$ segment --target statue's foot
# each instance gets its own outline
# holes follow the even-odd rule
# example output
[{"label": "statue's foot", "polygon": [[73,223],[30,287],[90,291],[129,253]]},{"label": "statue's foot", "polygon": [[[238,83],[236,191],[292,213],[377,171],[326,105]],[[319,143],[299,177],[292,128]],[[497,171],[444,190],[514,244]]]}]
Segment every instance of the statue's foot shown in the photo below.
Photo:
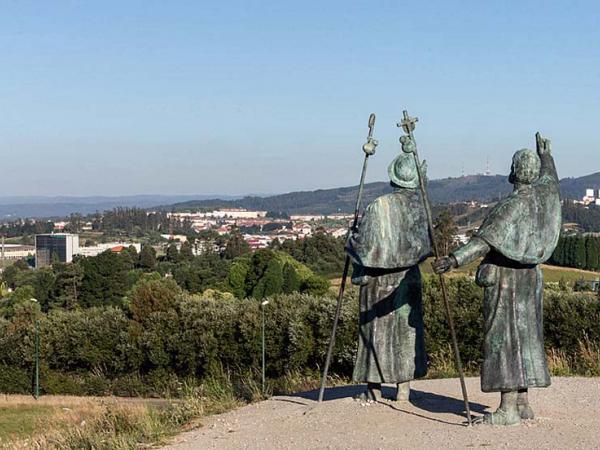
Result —
[{"label": "statue's foot", "polygon": [[521,419],[526,420],[530,420],[534,419],[534,413],[532,409],[529,405],[530,404],[518,404],[518,409]]},{"label": "statue's foot", "polygon": [[513,425],[517,425],[521,422],[521,418],[518,410],[517,409],[506,411],[502,409],[498,408],[495,412],[487,413],[483,416],[483,424],[504,426]]},{"label": "statue's foot", "polygon": [[403,383],[398,383],[397,385],[397,389],[395,398],[392,400],[399,401],[407,401],[409,400],[410,392],[410,382],[405,382]]},{"label": "statue's foot", "polygon": [[367,388],[362,392],[353,398],[362,402],[376,402],[381,400],[381,385],[377,383],[368,383]]}]

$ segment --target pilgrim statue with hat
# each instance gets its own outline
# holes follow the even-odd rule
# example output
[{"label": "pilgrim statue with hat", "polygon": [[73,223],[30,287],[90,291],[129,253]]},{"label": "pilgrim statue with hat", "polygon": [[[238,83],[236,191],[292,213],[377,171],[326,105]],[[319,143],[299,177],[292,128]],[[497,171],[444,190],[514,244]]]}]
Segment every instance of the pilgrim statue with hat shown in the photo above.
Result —
[{"label": "pilgrim statue with hat", "polygon": [[[397,384],[396,400],[408,400],[410,390],[409,381],[427,375],[427,359],[425,351],[422,300],[422,281],[418,264],[430,255],[431,249],[423,200],[420,192],[412,142],[406,139],[402,144],[402,152],[390,165],[388,170],[393,192],[380,197],[367,206],[359,225],[350,236],[346,249],[352,259],[353,269],[352,283],[360,286],[359,345],[353,375],[355,381],[367,384],[367,390],[360,397],[365,400],[376,400],[381,397],[381,383]],[[421,169],[425,173],[425,161]]]}]

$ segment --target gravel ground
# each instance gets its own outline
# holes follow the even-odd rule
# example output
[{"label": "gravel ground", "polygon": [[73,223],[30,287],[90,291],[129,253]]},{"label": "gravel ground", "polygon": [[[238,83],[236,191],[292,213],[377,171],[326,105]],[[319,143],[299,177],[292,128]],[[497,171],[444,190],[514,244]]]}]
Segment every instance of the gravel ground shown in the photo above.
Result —
[{"label": "gravel ground", "polygon": [[[493,427],[485,425],[465,426],[459,383],[457,379],[430,380],[417,381],[412,384],[414,397],[409,403],[397,403],[387,400],[367,406],[351,398],[361,387],[351,386],[328,389],[324,403],[317,406],[315,391],[289,396],[281,396],[206,419],[203,427],[178,436],[169,449],[366,449],[453,449],[457,448],[564,449],[600,448],[600,378],[553,378],[552,387],[530,390],[530,401],[537,418],[512,427]],[[481,393],[478,378],[468,378],[467,383],[473,417],[481,417],[484,411],[497,408],[500,395]],[[384,394],[391,395],[392,388],[384,389]]]}]

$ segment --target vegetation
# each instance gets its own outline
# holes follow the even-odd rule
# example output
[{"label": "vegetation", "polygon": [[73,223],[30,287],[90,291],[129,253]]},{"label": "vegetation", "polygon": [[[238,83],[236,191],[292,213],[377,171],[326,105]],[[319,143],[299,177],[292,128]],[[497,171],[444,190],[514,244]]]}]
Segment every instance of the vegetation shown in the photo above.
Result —
[{"label": "vegetation", "polygon": [[580,204],[576,204],[571,201],[562,201],[562,209],[563,221],[566,223],[577,223],[583,231],[590,232],[600,232],[600,207],[594,205],[586,206]]},{"label": "vegetation", "polygon": [[304,264],[316,273],[327,277],[338,276],[342,273],[345,258],[344,247],[344,240],[319,232],[311,236],[303,239],[295,240],[287,240],[282,243],[273,240],[272,248],[287,253],[295,260]]},{"label": "vegetation", "polygon": [[561,236],[554,252],[549,262],[554,265],[570,267],[587,270],[600,271],[600,235],[584,234],[577,234],[568,236]]}]

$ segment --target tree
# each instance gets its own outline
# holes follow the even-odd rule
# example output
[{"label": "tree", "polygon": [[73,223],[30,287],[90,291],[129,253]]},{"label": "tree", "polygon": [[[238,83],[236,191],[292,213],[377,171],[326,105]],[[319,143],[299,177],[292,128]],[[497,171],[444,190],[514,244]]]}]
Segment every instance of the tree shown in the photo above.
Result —
[{"label": "tree", "polygon": [[587,235],[585,238],[586,262],[585,267],[588,270],[599,270],[598,264],[599,256],[600,253],[598,245],[599,245],[598,241],[596,237],[592,235]]},{"label": "tree", "polygon": [[152,246],[148,245],[143,245],[140,252],[139,256],[139,260],[138,264],[140,268],[147,270],[153,270],[156,266],[156,252]]},{"label": "tree", "polygon": [[86,307],[97,306],[120,305],[122,300],[129,288],[127,272],[127,257],[108,250],[94,257],[83,258],[80,263],[83,269],[83,277],[81,285],[81,289],[80,304]]},{"label": "tree", "polygon": [[313,275],[306,279],[302,284],[301,288],[302,292],[313,295],[324,295],[329,289],[330,285],[328,280],[323,277],[317,275]]},{"label": "tree", "polygon": [[575,267],[582,269],[586,266],[586,244],[584,236],[575,236]]},{"label": "tree", "polygon": [[166,252],[166,260],[170,262],[176,263],[180,261],[180,256],[179,251],[175,242],[171,242],[168,246]]},{"label": "tree", "polygon": [[446,210],[440,213],[435,222],[434,227],[436,231],[436,235],[440,251],[445,255],[449,255],[455,246],[455,237],[458,232],[458,229],[454,222],[454,219],[450,211]]},{"label": "tree", "polygon": [[129,308],[132,314],[133,319],[138,322],[144,322],[153,312],[165,311],[174,306],[177,296],[182,292],[174,280],[167,278],[161,278],[157,279],[151,278],[149,279],[142,279],[133,287],[130,297],[130,303]]},{"label": "tree", "polygon": [[248,272],[250,264],[249,264],[248,260],[242,259],[236,259],[232,264],[229,271],[227,278],[227,284],[229,288],[236,298],[242,299],[242,298],[246,297],[246,287],[245,282]]},{"label": "tree", "polygon": [[248,243],[244,239],[240,232],[234,229],[230,235],[225,244],[225,249],[223,253],[223,257],[231,260],[250,252],[250,248]]},{"label": "tree", "polygon": [[284,264],[283,271],[283,284],[282,288],[283,292],[287,294],[298,291],[300,288],[300,280],[296,271],[294,267],[289,262]]},{"label": "tree", "polygon": [[194,255],[193,253],[192,246],[189,241],[186,241],[182,243],[180,250],[180,259],[186,261],[190,261],[194,259]]},{"label": "tree", "polygon": [[260,279],[252,291],[252,297],[259,299],[282,293],[283,281],[283,276],[281,264],[277,259],[273,258],[269,262],[263,276]]},{"label": "tree", "polygon": [[84,273],[80,264],[61,264],[55,266],[56,278],[54,285],[53,299],[51,303],[50,307],[59,307],[67,309],[73,309],[77,307],[81,291],[81,287]]},{"label": "tree", "polygon": [[270,261],[275,257],[274,252],[268,249],[260,249],[253,254],[251,259],[249,268],[245,283],[246,285],[246,291],[247,295],[254,295],[255,288],[266,271]]}]

